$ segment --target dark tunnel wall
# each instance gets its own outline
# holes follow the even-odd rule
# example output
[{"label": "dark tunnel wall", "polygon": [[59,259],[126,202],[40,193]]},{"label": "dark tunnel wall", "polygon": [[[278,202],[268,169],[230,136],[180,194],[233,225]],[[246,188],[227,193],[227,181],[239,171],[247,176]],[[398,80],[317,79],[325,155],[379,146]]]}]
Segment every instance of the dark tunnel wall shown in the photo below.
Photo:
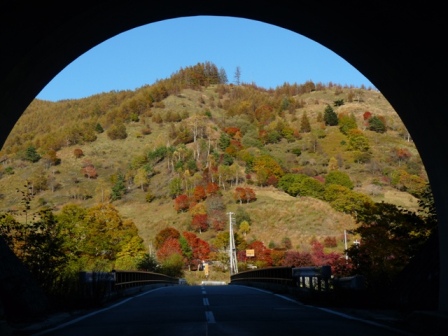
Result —
[{"label": "dark tunnel wall", "polygon": [[[0,99],[2,119],[0,126],[1,145],[5,141],[15,123],[29,104],[45,85],[67,65],[86,51],[109,38],[127,30],[149,23],[172,18],[202,15],[233,16],[261,21],[294,31],[323,45],[338,54],[364,74],[389,101],[400,116],[410,132],[426,167],[436,201],[439,219],[439,232],[441,284],[448,283],[448,192],[445,188],[448,184],[448,138],[446,134],[448,115],[444,83],[446,79],[445,42],[446,21],[443,8],[430,1],[418,5],[378,2],[371,3],[349,1],[324,3],[315,1],[297,2],[279,0],[268,4],[238,1],[199,1],[181,2],[173,1],[155,2],[139,0],[129,1],[61,1],[29,2],[19,0],[3,2],[0,8],[0,38],[2,42],[0,57]],[[439,293],[439,310],[448,313],[448,289],[441,285]]]}]

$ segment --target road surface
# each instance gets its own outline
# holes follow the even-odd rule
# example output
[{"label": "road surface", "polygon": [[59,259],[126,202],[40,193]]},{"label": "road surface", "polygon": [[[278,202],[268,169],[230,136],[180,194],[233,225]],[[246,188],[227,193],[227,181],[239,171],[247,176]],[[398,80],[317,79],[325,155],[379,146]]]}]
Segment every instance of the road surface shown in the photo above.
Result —
[{"label": "road surface", "polygon": [[233,336],[296,335],[322,335],[367,336],[412,335],[379,324],[358,319],[326,309],[309,306],[283,296],[255,288],[235,285],[223,286],[171,286],[154,289],[126,298],[107,307],[75,317],[34,333],[33,336],[97,336],[128,335],[199,336],[204,335],[208,336],[229,335]]}]

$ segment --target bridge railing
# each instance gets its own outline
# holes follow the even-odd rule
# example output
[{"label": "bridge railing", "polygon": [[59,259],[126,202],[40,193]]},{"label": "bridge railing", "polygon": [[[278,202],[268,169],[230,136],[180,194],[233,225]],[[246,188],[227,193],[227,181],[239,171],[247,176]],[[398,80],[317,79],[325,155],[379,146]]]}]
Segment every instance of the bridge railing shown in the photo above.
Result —
[{"label": "bridge railing", "polygon": [[179,284],[179,279],[174,277],[169,276],[162,274],[150,272],[140,271],[113,271],[111,273],[113,277],[114,285],[115,289],[122,289],[126,288],[137,287],[152,284]]},{"label": "bridge railing", "polygon": [[320,291],[330,291],[331,270],[331,266],[322,266],[320,267],[298,267],[292,269],[292,276],[297,287]]},{"label": "bridge railing", "polygon": [[254,283],[277,284],[286,286],[311,290],[324,291],[329,291],[331,286],[331,266],[322,266],[320,267],[274,267],[259,269],[244,271],[231,276],[231,283],[236,284],[247,283]]},{"label": "bridge railing", "polygon": [[251,270],[240,272],[231,276],[231,283],[244,283],[257,282],[264,283],[277,284],[289,286],[294,286],[294,281],[292,277],[292,267],[270,267],[268,268],[264,268]]},{"label": "bridge railing", "polygon": [[133,287],[137,289],[140,287],[156,285],[172,285],[179,284],[179,279],[162,274],[142,271],[113,271],[111,272],[79,272],[79,279],[80,297],[87,305],[87,303],[95,305],[103,303],[114,297],[122,295]]}]

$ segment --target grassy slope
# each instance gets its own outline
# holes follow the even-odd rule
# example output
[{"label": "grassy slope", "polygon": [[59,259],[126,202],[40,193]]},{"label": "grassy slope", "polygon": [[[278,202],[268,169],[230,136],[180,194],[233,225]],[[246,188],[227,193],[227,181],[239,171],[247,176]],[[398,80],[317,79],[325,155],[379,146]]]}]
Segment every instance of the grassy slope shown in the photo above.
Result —
[{"label": "grassy slope", "polygon": [[[72,202],[88,207],[100,202],[103,192],[109,192],[111,187],[110,175],[126,171],[134,156],[168,143],[167,125],[156,125],[147,118],[140,122],[127,125],[128,137],[124,140],[110,141],[104,132],[95,142],[81,146],[63,148],[58,154],[62,161],[61,165],[52,168],[60,187],[55,193],[48,190],[39,193],[33,202],[34,210],[44,201],[51,205],[57,210],[67,203]],[[271,242],[280,243],[283,237],[289,237],[294,247],[306,249],[312,237],[334,236],[338,238],[338,250],[343,251],[342,237],[344,229],[352,228],[354,224],[352,217],[335,211],[326,203],[310,198],[295,198],[272,188],[254,188],[259,199],[254,203],[243,205],[254,221],[248,237],[259,239],[267,245]],[[114,203],[124,217],[131,218],[136,224],[143,239],[147,245],[159,230],[171,225],[181,231],[187,230],[190,217],[187,213],[177,214],[173,207],[173,202],[167,195],[167,185],[170,178],[160,165],[160,173],[152,178],[149,188],[158,197],[151,203],[145,202],[145,193],[135,186],[130,186],[129,193],[121,200]],[[41,163],[35,164],[26,163],[16,160],[14,164],[15,175],[3,175],[0,182],[3,197],[0,201],[0,210],[20,209],[20,194],[15,191],[22,186],[24,181],[43,169]],[[342,137],[336,126],[327,130],[327,137],[320,142],[323,151],[328,158],[342,153],[346,162],[345,171],[360,184],[357,189],[361,191],[375,178],[364,166],[350,163],[350,152],[341,152],[340,145]],[[360,119],[366,110],[378,115],[387,115],[389,123],[399,123],[398,117],[382,95],[374,91],[363,91],[363,102],[346,103],[339,111],[352,112]],[[176,111],[189,110],[190,114],[202,111],[209,106],[198,103],[200,97],[219,99],[211,88],[201,92],[185,90],[181,96],[170,96],[164,101],[166,109],[154,109],[153,112]],[[318,112],[322,112],[326,105],[337,99],[346,99],[346,93],[336,94],[331,90],[313,92],[302,97],[308,104],[297,112],[296,119],[300,121],[300,116],[305,110],[310,120],[315,120]],[[397,145],[408,147],[418,155],[412,143],[408,143],[391,132],[381,136],[372,132],[366,132],[371,142],[375,158],[379,161],[385,161],[390,150]],[[410,208],[416,208],[417,200],[410,195],[385,186],[381,193],[374,197],[375,201],[384,201]],[[83,177],[80,173],[82,162],[87,160],[91,161],[97,169],[99,178],[91,181]],[[283,160],[292,160],[284,150],[292,144],[283,143],[267,146],[273,155],[281,155]],[[322,154],[304,152],[295,163],[298,167],[306,160],[322,160]],[[226,200],[227,211],[235,211],[239,205],[232,200],[230,191],[223,193]],[[215,119],[222,119],[222,110],[216,107],[209,107]],[[73,155],[73,149],[81,147],[85,154],[84,158],[76,159]],[[149,135],[141,136],[140,131],[145,125],[149,125],[153,132]],[[202,233],[202,238],[209,240],[213,238],[214,232]],[[93,198],[81,199],[73,195],[92,194]],[[304,139],[299,143],[300,147],[304,144],[308,135],[304,135]]]}]

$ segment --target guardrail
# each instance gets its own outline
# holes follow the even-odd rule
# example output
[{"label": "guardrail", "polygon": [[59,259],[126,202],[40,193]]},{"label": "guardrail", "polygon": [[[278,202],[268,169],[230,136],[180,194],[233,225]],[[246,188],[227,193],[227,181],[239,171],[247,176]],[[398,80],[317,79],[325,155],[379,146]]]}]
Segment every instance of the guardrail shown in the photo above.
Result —
[{"label": "guardrail", "polygon": [[325,291],[329,291],[331,286],[331,266],[322,266],[320,267],[273,267],[260,269],[250,270],[238,273],[231,276],[231,283],[258,283],[277,284],[292,287],[296,287],[313,291],[315,290],[320,292]]},{"label": "guardrail", "polygon": [[150,272],[138,271],[114,271],[110,272],[79,272],[80,293],[79,294],[81,300],[92,305],[97,305],[109,300],[114,297],[122,295],[131,288],[136,288],[155,285],[174,285],[179,284],[179,279],[162,274]]},{"label": "guardrail", "polygon": [[295,284],[294,280],[292,276],[292,267],[270,267],[268,268],[257,269],[240,272],[231,276],[231,283],[238,283],[259,282],[264,283],[277,284],[289,286],[294,286]]},{"label": "guardrail", "polygon": [[136,287],[151,284],[179,284],[179,279],[162,274],[150,272],[138,271],[114,271],[110,273],[114,276],[114,285],[115,289],[123,289],[132,287]]}]

